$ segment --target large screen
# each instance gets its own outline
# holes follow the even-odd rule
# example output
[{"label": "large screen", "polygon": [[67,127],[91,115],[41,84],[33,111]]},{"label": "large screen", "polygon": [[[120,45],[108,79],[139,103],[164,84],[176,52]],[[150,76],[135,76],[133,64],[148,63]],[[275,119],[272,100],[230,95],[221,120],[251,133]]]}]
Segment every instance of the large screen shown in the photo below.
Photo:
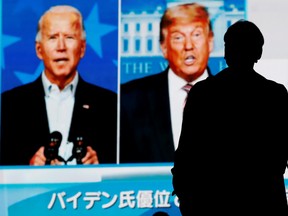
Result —
[{"label": "large screen", "polygon": [[[171,168],[173,164],[173,159],[149,161],[138,163],[137,158],[126,163],[121,162],[121,109],[121,86],[131,81],[161,73],[167,68],[168,62],[163,56],[159,41],[159,23],[162,15],[167,8],[178,4],[196,2],[206,7],[209,13],[214,36],[214,47],[207,62],[213,76],[226,67],[223,37],[228,27],[239,19],[246,19],[255,23],[263,33],[265,41],[262,57],[254,67],[256,71],[267,78],[282,84],[288,89],[288,30],[285,26],[288,19],[288,0],[200,0],[196,1],[182,0],[147,0],[143,1],[129,0],[68,0],[36,0],[2,0],[1,9],[1,68],[0,85],[1,93],[34,81],[42,73],[44,66],[41,60],[37,58],[35,50],[35,40],[38,21],[43,12],[51,6],[69,4],[79,9],[83,16],[87,38],[86,52],[78,67],[78,71],[85,81],[111,91],[117,94],[117,134],[115,163],[84,166],[80,165],[62,166],[31,166],[27,165],[7,166],[0,166],[0,215],[7,216],[20,216],[26,211],[30,216],[47,215],[116,215],[151,216],[159,211],[168,215],[180,216],[178,199],[173,194]],[[160,155],[164,152],[156,149],[143,148],[142,154]],[[288,191],[288,175],[286,171],[285,182]],[[151,128],[144,128],[142,132],[148,133]],[[132,128],[130,136],[136,136]],[[211,199],[215,199],[216,194],[211,194]],[[144,104],[145,109],[150,109],[148,105]]]}]

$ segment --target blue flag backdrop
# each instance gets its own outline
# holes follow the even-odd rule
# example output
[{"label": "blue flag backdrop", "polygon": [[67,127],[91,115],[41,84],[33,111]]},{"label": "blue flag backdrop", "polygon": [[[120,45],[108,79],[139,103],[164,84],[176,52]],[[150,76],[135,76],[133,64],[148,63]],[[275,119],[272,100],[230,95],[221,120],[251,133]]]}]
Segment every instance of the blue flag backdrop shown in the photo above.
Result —
[{"label": "blue flag backdrop", "polygon": [[87,48],[86,53],[78,68],[79,72],[85,80],[91,83],[99,85],[110,90],[117,91],[118,38],[118,0],[107,0],[103,1],[99,0],[81,0],[83,1],[75,0],[36,0],[2,0],[2,50],[1,54],[2,62],[1,68],[2,74],[2,91],[33,81],[38,77],[43,69],[43,64],[37,57],[35,51],[35,38],[38,21],[40,17],[50,6],[68,4],[79,9],[83,16],[87,37]]}]

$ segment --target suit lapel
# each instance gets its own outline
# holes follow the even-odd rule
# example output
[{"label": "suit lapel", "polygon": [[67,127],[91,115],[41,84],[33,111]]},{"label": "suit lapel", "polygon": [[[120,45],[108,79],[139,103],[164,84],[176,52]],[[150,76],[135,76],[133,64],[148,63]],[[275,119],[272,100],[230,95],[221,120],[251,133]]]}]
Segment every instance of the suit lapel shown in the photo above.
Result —
[{"label": "suit lapel", "polygon": [[165,72],[159,74],[157,79],[157,83],[151,91],[149,95],[149,101],[152,101],[151,107],[155,107],[152,109],[150,109],[152,113],[154,126],[155,130],[159,132],[159,136],[155,138],[159,145],[160,153],[164,155],[172,160],[174,153],[174,147],[171,122],[170,113],[169,91],[168,90],[168,69],[166,69]]},{"label": "suit lapel", "polygon": [[37,131],[38,131],[41,133],[43,133],[43,137],[48,137],[46,136],[50,134],[49,127],[48,118],[46,108],[45,98],[45,94],[42,81],[40,76],[32,85],[33,91],[32,89],[33,93],[31,100],[30,99],[29,103],[35,104],[31,106],[31,112],[32,114],[37,116],[38,117],[34,119],[36,119],[38,123],[36,123],[37,127],[39,127]]}]

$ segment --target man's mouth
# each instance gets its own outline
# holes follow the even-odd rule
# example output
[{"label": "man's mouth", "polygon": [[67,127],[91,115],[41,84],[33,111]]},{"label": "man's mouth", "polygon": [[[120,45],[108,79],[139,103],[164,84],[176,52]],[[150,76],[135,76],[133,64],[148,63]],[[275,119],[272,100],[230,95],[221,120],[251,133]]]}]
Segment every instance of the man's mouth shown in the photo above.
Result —
[{"label": "man's mouth", "polygon": [[190,55],[186,57],[185,60],[185,64],[189,64],[187,65],[193,64],[196,58],[192,55]]},{"label": "man's mouth", "polygon": [[54,60],[56,62],[64,62],[68,61],[68,58],[59,58]]}]

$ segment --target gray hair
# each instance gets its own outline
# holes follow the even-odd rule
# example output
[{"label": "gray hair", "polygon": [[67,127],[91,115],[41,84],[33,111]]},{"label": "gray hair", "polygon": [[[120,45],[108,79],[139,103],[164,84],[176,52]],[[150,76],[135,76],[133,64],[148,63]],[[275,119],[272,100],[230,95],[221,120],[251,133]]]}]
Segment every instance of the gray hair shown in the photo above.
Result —
[{"label": "gray hair", "polygon": [[86,33],[84,25],[83,18],[81,13],[77,8],[67,5],[59,5],[57,6],[53,6],[48,9],[40,18],[38,22],[36,37],[35,39],[37,43],[38,42],[41,41],[41,30],[43,22],[43,20],[46,14],[51,13],[56,13],[71,12],[77,14],[77,16],[79,16],[80,23],[82,27],[82,39],[85,40],[86,38]]}]

